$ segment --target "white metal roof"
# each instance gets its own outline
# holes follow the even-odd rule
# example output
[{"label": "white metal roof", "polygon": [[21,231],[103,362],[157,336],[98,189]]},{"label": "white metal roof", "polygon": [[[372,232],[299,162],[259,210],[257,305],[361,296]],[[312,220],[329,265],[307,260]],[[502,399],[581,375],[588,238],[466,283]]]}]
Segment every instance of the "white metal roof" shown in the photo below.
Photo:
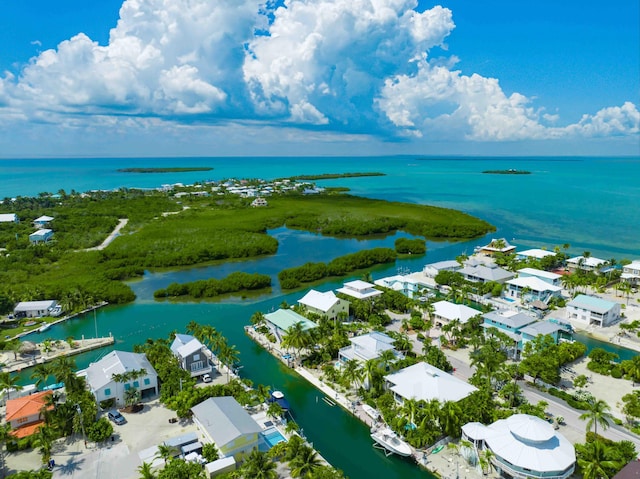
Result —
[{"label": "white metal roof", "polygon": [[390,389],[397,394],[406,399],[412,399],[429,401],[436,399],[442,402],[449,401],[458,401],[466,397],[473,392],[477,390],[477,388],[425,362],[420,362],[385,377],[386,381],[394,385]]},{"label": "white metal roof", "polygon": [[583,256],[576,256],[578,257],[571,258],[566,261],[568,263],[579,265],[581,259],[583,266],[590,267],[594,268],[605,264],[608,261],[593,257],[584,258]]},{"label": "white metal roof", "polygon": [[115,374],[122,374],[130,371],[143,369],[147,371],[147,376],[157,376],[156,372],[144,354],[116,350],[111,352],[95,363],[91,363],[89,367],[85,370],[86,372],[87,382],[93,390],[97,390],[112,382],[112,376]]},{"label": "white metal roof", "polygon": [[548,256],[555,256],[557,253],[550,251],[537,248],[535,249],[531,249],[516,253],[517,256],[528,257],[532,257],[537,259],[541,259]]},{"label": "white metal roof", "polygon": [[44,215],[34,220],[34,222],[48,222],[53,220],[55,218],[48,216]]},{"label": "white metal roof", "polygon": [[231,396],[225,396],[221,397],[212,397],[202,402],[191,408],[194,415],[200,424],[206,431],[219,449],[240,437],[250,434],[256,434],[262,431],[261,427],[239,403]]},{"label": "white metal roof", "polygon": [[445,318],[450,321],[456,319],[464,324],[471,318],[482,313],[477,310],[464,305],[455,304],[448,301],[439,301],[433,304],[435,315]]},{"label": "white metal roof", "polygon": [[11,214],[0,214],[0,223],[5,222],[15,222],[17,219],[17,215],[13,213]]},{"label": "white metal roof", "polygon": [[20,302],[15,306],[14,311],[19,312],[47,310],[47,309],[56,305],[56,300],[43,300],[41,301],[32,301]]},{"label": "white metal roof", "polygon": [[[571,467],[576,461],[575,450],[572,444],[561,434],[553,429],[551,425],[538,417],[521,414],[517,414],[505,419],[499,420],[490,425],[485,427],[483,439],[486,445],[495,455],[517,467],[537,472],[559,472],[564,471]],[[466,425],[462,428],[471,439],[481,439],[472,436],[468,433],[482,434],[479,427],[465,429]]]},{"label": "white metal roof", "polygon": [[31,234],[30,233],[29,237],[43,237],[52,232],[52,230],[50,229],[41,229]]},{"label": "white metal roof", "polygon": [[317,309],[321,311],[328,312],[339,300],[333,292],[334,291],[320,292],[312,289],[297,302],[303,305]]},{"label": "white metal roof", "polygon": [[358,299],[365,299],[377,296],[382,294],[382,291],[375,289],[373,284],[360,280],[356,280],[350,282],[344,283],[344,287],[338,289],[337,291],[346,295],[354,297]]},{"label": "white metal roof", "polygon": [[525,274],[542,278],[546,278],[555,281],[563,276],[552,272],[541,270],[534,268],[523,268],[516,271],[519,274]]},{"label": "white metal roof", "polygon": [[171,349],[174,354],[184,358],[194,353],[203,349],[203,345],[198,339],[193,336],[184,334],[176,334],[175,338],[171,346]]},{"label": "white metal roof", "polygon": [[618,303],[605,300],[597,297],[585,295],[579,295],[565,305],[568,307],[573,307],[601,314],[606,313],[614,308]]},{"label": "white metal roof", "polygon": [[514,285],[523,288],[527,287],[536,292],[547,291],[556,292],[561,291],[562,288],[551,284],[537,277],[533,276],[522,276],[507,281],[506,284]]}]

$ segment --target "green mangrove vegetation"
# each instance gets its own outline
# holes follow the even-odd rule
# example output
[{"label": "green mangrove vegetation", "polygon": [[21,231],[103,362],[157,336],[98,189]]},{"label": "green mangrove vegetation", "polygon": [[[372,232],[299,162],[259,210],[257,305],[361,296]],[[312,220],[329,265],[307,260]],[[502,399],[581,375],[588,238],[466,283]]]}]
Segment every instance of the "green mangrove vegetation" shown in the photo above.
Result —
[{"label": "green mangrove vegetation", "polygon": [[394,250],[387,248],[376,248],[338,257],[328,263],[307,263],[298,267],[285,269],[278,273],[278,277],[280,284],[283,289],[293,289],[298,287],[305,283],[313,282],[331,276],[343,276],[348,273],[361,269],[370,267],[374,265],[387,263],[395,261],[397,256]]},{"label": "green mangrove vegetation", "polygon": [[220,280],[213,278],[185,283],[171,283],[167,288],[154,291],[154,297],[161,298],[187,296],[194,298],[210,298],[218,296],[222,294],[233,293],[263,289],[271,286],[271,276],[255,273],[235,272]]},{"label": "green mangrove vegetation", "polygon": [[211,167],[165,167],[157,168],[150,167],[146,168],[126,168],[118,169],[117,172],[134,173],[174,173],[187,172],[210,171],[214,169]]},{"label": "green mangrove vegetation", "polygon": [[[220,260],[253,258],[276,253],[278,241],[267,233],[270,229],[285,227],[331,236],[360,237],[393,233],[399,230],[431,240],[461,240],[481,236],[495,229],[489,223],[457,211],[429,206],[383,201],[330,192],[306,196],[296,189],[269,197],[269,206],[265,208],[250,208],[251,199],[227,193],[208,196],[187,195],[177,198],[174,192],[126,189],[114,191],[42,193],[36,197],[5,198],[0,204],[0,213],[17,213],[20,223],[0,223],[0,305],[4,314],[18,301],[57,299],[68,305],[67,312],[77,311],[97,302],[124,303],[134,300],[134,294],[123,281],[141,276],[145,269],[174,268],[201,265]],[[55,233],[46,244],[31,245],[28,237],[35,229],[32,221],[42,215],[54,217],[49,226]],[[99,245],[123,217],[129,220],[118,236],[105,250],[88,250]],[[335,274],[342,275],[352,267],[337,268],[338,262],[334,262]],[[199,185],[194,191],[206,191]]]},{"label": "green mangrove vegetation", "polygon": [[394,242],[395,249],[398,254],[403,254],[422,255],[426,253],[426,243],[423,239],[417,238],[413,239],[407,238],[399,238]]}]

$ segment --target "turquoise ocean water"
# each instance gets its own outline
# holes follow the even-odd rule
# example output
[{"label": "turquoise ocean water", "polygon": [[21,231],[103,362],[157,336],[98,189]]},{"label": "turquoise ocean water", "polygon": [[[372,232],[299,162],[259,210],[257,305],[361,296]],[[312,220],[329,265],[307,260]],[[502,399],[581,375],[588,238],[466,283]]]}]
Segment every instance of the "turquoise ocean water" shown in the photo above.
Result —
[{"label": "turquoise ocean water", "polygon": [[[230,178],[275,178],[303,174],[379,171],[387,176],[319,181],[319,185],[350,187],[353,194],[390,200],[428,204],[459,209],[488,220],[498,227],[498,233],[521,247],[549,246],[571,243],[571,252],[591,251],[595,257],[640,258],[640,186],[640,159],[575,158],[551,159],[520,158],[506,159],[421,159],[413,157],[378,157],[370,158],[239,158],[0,160],[0,198],[36,195],[42,191],[108,189],[123,187],[155,187],[165,183],[181,183]],[[384,477],[401,479],[428,476],[408,461],[389,457],[372,448],[368,429],[348,413],[321,400],[322,394],[250,341],[242,329],[255,311],[269,312],[285,301],[293,305],[307,290],[284,294],[277,288],[277,271],[309,261],[326,261],[346,253],[377,246],[392,245],[397,235],[364,240],[327,238],[318,235],[281,228],[271,232],[279,241],[278,253],[271,257],[168,272],[147,272],[143,279],[130,284],[138,297],[133,304],[109,307],[67,322],[29,338],[33,340],[93,337],[96,327],[99,335],[114,334],[117,348],[127,350],[149,338],[166,337],[171,330],[182,331],[191,319],[217,327],[241,351],[242,376],[284,391],[289,398],[296,419],[311,442],[329,461],[353,479]],[[273,291],[249,298],[234,297],[213,302],[185,303],[156,302],[152,292],[174,281],[187,281],[210,277],[223,277],[236,269],[273,275]],[[427,256],[402,260],[395,265],[373,269],[374,278],[396,273],[400,269],[420,270],[425,263],[452,258],[465,251],[470,253],[475,245],[488,242],[488,237],[464,243],[429,243]],[[117,173],[119,167],[169,167],[173,166],[210,166],[215,169],[207,172],[160,174]],[[483,175],[482,170],[513,168],[529,170],[531,175]],[[79,367],[85,367],[109,350],[102,350],[75,357]],[[314,287],[324,292],[340,286],[342,281],[328,281]],[[23,382],[28,382],[29,371],[22,373]]]},{"label": "turquoise ocean water", "polygon": [[[623,258],[636,254],[640,249],[640,187],[636,181],[640,176],[640,158],[445,158],[387,157],[239,158],[193,158],[0,160],[0,198],[35,195],[43,191],[56,192],[60,189],[81,191],[127,187],[156,187],[162,184],[181,182],[187,184],[210,179],[241,178],[261,178],[268,179],[303,174],[379,171],[387,176],[319,181],[320,185],[349,187],[354,194],[384,199],[436,205],[462,210],[481,217],[497,225],[511,241],[513,237],[522,245],[553,245],[569,243],[579,252],[589,250],[594,256]],[[146,174],[117,172],[120,167],[168,167],[172,166],[207,166],[215,169],[205,172]],[[532,175],[482,175],[483,170],[510,168],[532,171]]]}]

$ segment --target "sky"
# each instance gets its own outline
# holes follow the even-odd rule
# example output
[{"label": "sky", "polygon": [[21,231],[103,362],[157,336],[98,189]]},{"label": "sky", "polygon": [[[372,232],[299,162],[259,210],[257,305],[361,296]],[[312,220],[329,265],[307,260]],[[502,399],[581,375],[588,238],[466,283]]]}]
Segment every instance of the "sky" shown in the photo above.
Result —
[{"label": "sky", "polygon": [[49,157],[284,155],[608,155],[640,155],[640,1],[610,0],[606,2],[485,0],[481,1],[365,0],[103,0],[94,3],[83,0],[0,0],[0,158]]}]

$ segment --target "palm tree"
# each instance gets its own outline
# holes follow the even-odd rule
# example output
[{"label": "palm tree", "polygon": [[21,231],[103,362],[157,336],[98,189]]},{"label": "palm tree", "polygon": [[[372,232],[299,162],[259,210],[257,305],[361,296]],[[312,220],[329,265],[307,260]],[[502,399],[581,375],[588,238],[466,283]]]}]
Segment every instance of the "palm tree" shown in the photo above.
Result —
[{"label": "palm tree", "polygon": [[234,365],[239,359],[239,352],[234,345],[229,345],[225,343],[222,347],[219,353],[219,357],[221,362],[226,365],[227,369],[227,381],[229,380],[230,372]]},{"label": "palm tree", "polygon": [[51,456],[51,453],[55,436],[54,430],[48,425],[42,425],[40,427],[35,435],[34,442],[34,446],[39,447],[39,450],[42,455],[42,463],[45,464],[48,462]]},{"label": "palm tree", "polygon": [[463,412],[461,406],[456,401],[444,401],[440,410],[439,422],[441,426],[442,432],[446,435],[453,437],[459,437],[461,429],[461,422],[463,418]]},{"label": "palm tree", "polygon": [[71,390],[75,391],[79,390],[81,383],[75,373],[76,365],[74,360],[66,356],[60,356],[51,363],[52,372],[57,382],[63,382],[68,393]]},{"label": "palm tree", "polygon": [[50,364],[46,363],[42,363],[35,366],[31,375],[30,378],[36,381],[35,384],[38,389],[44,384],[46,387],[48,379],[52,374],[52,369]]},{"label": "palm tree", "polygon": [[157,475],[153,472],[151,463],[143,462],[141,466],[138,466],[137,470],[140,474],[139,478],[142,479],[156,479]]},{"label": "palm tree", "polygon": [[593,425],[594,429],[594,434],[597,439],[597,427],[599,423],[605,431],[609,426],[609,422],[613,420],[612,416],[609,412],[611,407],[603,400],[599,400],[593,399],[587,402],[588,406],[587,411],[580,416],[579,419],[587,421],[587,433]]},{"label": "palm tree", "polygon": [[16,376],[12,376],[10,372],[2,372],[0,375],[0,391],[7,391],[7,399],[10,399],[10,392],[12,389],[17,391],[22,390],[22,386],[18,385],[19,378]]},{"label": "palm tree", "polygon": [[278,475],[276,470],[277,466],[275,462],[270,459],[266,453],[262,453],[255,447],[246,459],[244,464],[242,467],[242,476],[248,479],[276,479]]},{"label": "palm tree", "polygon": [[315,450],[307,446],[303,446],[295,457],[290,461],[291,469],[291,475],[294,477],[311,478],[314,471],[315,471],[322,466],[322,461]]},{"label": "palm tree", "polygon": [[4,478],[5,461],[4,456],[4,452],[3,448],[7,440],[11,438],[10,431],[11,431],[11,427],[10,423],[5,423],[0,426],[0,473]]},{"label": "palm tree", "polygon": [[394,362],[395,362],[396,358],[395,352],[391,349],[387,349],[387,350],[382,351],[378,357],[379,362],[383,365],[385,371],[388,370],[390,365]]},{"label": "palm tree", "polygon": [[284,409],[277,402],[273,402],[271,403],[270,403],[267,409],[267,415],[276,419],[282,418],[284,414]]},{"label": "palm tree", "polygon": [[402,406],[401,411],[403,415],[407,418],[412,426],[416,426],[415,420],[415,416],[419,409],[419,404],[417,400],[413,399],[405,399]]},{"label": "palm tree", "polygon": [[165,444],[159,444],[157,447],[157,451],[155,455],[156,458],[161,458],[164,460],[165,466],[168,461],[169,460],[173,458],[174,451],[172,447]]},{"label": "palm tree", "polygon": [[376,389],[380,382],[382,375],[379,366],[379,361],[377,358],[373,358],[366,361],[363,366],[362,369],[364,377],[364,387],[368,390],[372,389]]},{"label": "palm tree", "polygon": [[287,329],[281,343],[283,347],[288,349],[290,348],[296,350],[299,357],[300,351],[310,345],[310,337],[307,331],[305,331],[302,321],[299,321],[291,326]]},{"label": "palm tree", "polygon": [[343,370],[342,377],[349,388],[353,385],[357,388],[364,378],[364,372],[358,360],[352,359],[346,362]]},{"label": "palm tree", "polygon": [[616,458],[616,452],[612,446],[607,446],[601,441],[596,439],[581,446],[582,452],[579,456],[577,463],[581,470],[584,479],[610,479],[607,470],[618,470],[622,465],[619,458]]}]

